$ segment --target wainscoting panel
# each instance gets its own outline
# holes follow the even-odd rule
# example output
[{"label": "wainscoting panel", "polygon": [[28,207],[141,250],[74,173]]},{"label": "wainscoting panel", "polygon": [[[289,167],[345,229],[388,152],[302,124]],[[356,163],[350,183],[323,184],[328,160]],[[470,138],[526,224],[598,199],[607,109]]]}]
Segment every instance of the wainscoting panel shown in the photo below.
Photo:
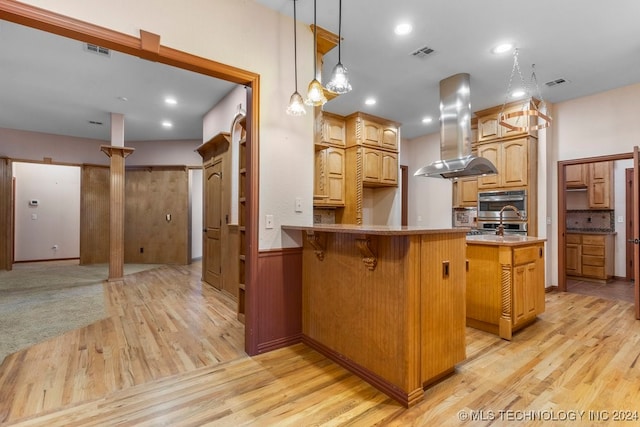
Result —
[{"label": "wainscoting panel", "polygon": [[81,176],[80,225],[80,265],[109,263],[109,202],[110,172],[109,167],[84,164],[82,168]]},{"label": "wainscoting panel", "polygon": [[255,289],[258,293],[257,297],[260,302],[260,311],[258,315],[258,352],[262,353],[293,344],[301,341],[302,325],[301,317],[302,262],[302,248],[288,248],[259,252],[258,259],[257,285]]}]

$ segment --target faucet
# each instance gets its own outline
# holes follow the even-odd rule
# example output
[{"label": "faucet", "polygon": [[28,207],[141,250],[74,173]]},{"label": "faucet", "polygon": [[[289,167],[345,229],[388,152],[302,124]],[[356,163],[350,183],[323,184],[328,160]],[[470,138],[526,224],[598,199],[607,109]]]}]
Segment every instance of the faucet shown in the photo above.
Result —
[{"label": "faucet", "polygon": [[502,236],[504,235],[503,214],[504,210],[507,209],[511,209],[517,214],[518,218],[522,219],[522,216],[520,212],[515,206],[511,205],[506,205],[504,206],[503,206],[499,213],[499,224],[496,230],[496,235]]}]

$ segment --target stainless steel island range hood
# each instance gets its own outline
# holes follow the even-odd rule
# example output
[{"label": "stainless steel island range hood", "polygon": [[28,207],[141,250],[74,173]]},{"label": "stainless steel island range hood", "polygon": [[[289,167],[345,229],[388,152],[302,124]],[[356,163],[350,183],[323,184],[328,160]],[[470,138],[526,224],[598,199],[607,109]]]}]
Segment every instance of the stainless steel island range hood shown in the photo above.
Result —
[{"label": "stainless steel island range hood", "polygon": [[497,168],[488,159],[471,155],[471,118],[470,95],[470,75],[466,73],[460,73],[440,81],[440,131],[441,135],[440,146],[441,159],[416,171],[413,176],[420,176],[452,179],[460,177],[497,174]]}]

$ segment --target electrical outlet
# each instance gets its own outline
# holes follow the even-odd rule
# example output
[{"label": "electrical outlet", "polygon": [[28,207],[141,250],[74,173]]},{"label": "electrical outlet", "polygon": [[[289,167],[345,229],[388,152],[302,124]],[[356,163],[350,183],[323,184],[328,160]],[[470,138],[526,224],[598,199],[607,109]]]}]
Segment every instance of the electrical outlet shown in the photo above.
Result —
[{"label": "electrical outlet", "polygon": [[623,223],[624,221],[624,217],[622,216],[618,216],[617,222],[619,223]]},{"label": "electrical outlet", "polygon": [[265,222],[265,228],[268,229],[273,229],[274,227],[274,219],[273,215],[266,215]]}]

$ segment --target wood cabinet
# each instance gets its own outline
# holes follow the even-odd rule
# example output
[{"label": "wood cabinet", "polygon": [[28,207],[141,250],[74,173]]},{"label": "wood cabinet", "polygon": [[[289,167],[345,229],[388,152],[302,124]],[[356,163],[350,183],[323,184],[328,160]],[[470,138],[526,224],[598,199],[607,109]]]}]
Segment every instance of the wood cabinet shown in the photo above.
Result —
[{"label": "wood cabinet", "polygon": [[614,243],[615,237],[614,233],[598,234],[571,233],[566,235],[566,244],[565,248],[566,260],[566,272],[567,276],[578,277],[582,279],[601,281],[608,281],[614,276],[614,260],[615,252]]},{"label": "wood cabinet", "polygon": [[373,148],[378,148],[397,152],[398,148],[399,130],[398,132],[399,125],[392,121],[370,115],[361,112],[357,112],[345,118],[346,122],[346,143],[347,147],[361,145]]},{"label": "wood cabinet", "polygon": [[398,157],[397,153],[368,148],[362,148],[363,168],[362,181],[364,186],[374,187],[381,186],[397,186],[398,181]]},{"label": "wood cabinet", "polygon": [[614,209],[614,191],[613,162],[607,161],[588,164],[589,172],[588,171],[589,180],[589,184],[587,189],[589,209]]},{"label": "wood cabinet", "polygon": [[470,177],[468,178],[460,178],[452,182],[453,188],[453,208],[477,207],[478,191],[478,177]]},{"label": "wood cabinet", "polygon": [[467,258],[469,263],[467,279],[466,313],[467,325],[496,334],[505,339],[511,340],[512,333],[535,321],[537,315],[545,311],[544,258],[544,240],[533,238],[529,241],[524,241],[515,243],[505,242],[496,237],[496,242],[487,241],[485,236],[469,236],[467,240]]},{"label": "wood cabinet", "polygon": [[572,165],[567,165],[565,168],[565,176],[566,188],[587,188],[588,184],[588,169],[589,169],[587,164],[576,164]]},{"label": "wood cabinet", "polygon": [[[499,116],[502,109],[502,105],[476,112],[478,119],[478,126],[477,142],[485,142],[498,139],[519,138],[525,136],[537,136],[537,133],[533,131],[517,130],[510,129],[499,124]],[[528,116],[518,116],[506,120],[506,122],[516,127],[522,127],[529,126],[534,119]],[[528,106],[521,101],[507,104],[504,108],[504,115],[514,113]]]},{"label": "wood cabinet", "polygon": [[496,166],[498,173],[494,175],[478,177],[478,190],[518,187],[525,187],[529,185],[530,167],[530,146],[533,142],[528,137],[514,140],[496,142],[484,144],[478,146],[478,156],[486,158]]},{"label": "wood cabinet", "polygon": [[344,148],[346,143],[345,132],[345,119],[341,116],[323,111],[318,108],[318,115],[316,118],[316,124],[315,141],[316,145]]},{"label": "wood cabinet", "polygon": [[345,150],[341,148],[330,147],[315,151],[314,202],[314,206],[334,206],[332,207],[344,206],[345,202],[345,182],[344,178],[345,172]]}]

